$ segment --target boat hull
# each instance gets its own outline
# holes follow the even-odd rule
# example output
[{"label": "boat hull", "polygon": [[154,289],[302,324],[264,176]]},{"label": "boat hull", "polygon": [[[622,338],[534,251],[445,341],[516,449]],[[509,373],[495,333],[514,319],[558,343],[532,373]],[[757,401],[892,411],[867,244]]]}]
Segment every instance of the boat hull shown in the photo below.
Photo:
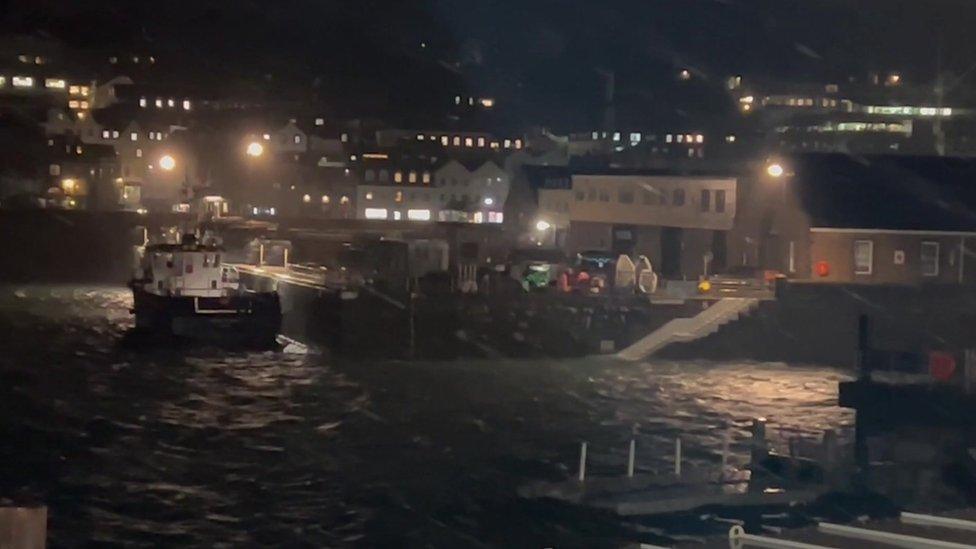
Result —
[{"label": "boat hull", "polygon": [[260,293],[244,293],[221,297],[163,296],[148,292],[133,284],[134,311],[137,329],[144,332],[215,344],[263,348],[272,347],[280,330],[282,318],[279,297],[276,292]]}]

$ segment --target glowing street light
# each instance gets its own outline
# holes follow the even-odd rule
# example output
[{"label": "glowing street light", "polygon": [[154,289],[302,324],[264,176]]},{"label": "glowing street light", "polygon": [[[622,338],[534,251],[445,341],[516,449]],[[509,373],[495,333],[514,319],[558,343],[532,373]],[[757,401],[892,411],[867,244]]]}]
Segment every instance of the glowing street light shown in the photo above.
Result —
[{"label": "glowing street light", "polygon": [[248,144],[246,148],[246,155],[253,157],[258,157],[262,155],[264,151],[263,145],[255,141]]},{"label": "glowing street light", "polygon": [[538,231],[542,232],[546,231],[551,228],[552,225],[548,222],[544,220],[538,220],[535,226]]},{"label": "glowing street light", "polygon": [[782,165],[778,163],[772,163],[767,166],[766,171],[769,176],[776,178],[778,178],[784,175],[785,171]]},{"label": "glowing street light", "polygon": [[176,164],[175,159],[170,155],[165,155],[160,158],[158,163],[161,169],[167,171],[171,171],[175,168]]},{"label": "glowing street light", "polygon": [[486,197],[483,201],[486,206],[492,206],[494,203],[494,199],[490,197]]}]

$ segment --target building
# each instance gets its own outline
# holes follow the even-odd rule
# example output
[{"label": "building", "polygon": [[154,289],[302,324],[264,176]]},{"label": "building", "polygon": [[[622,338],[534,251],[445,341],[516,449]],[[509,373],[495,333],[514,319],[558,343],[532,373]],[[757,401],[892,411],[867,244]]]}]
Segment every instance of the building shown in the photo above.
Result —
[{"label": "building", "polygon": [[782,161],[787,168],[779,183],[783,185],[784,199],[769,232],[757,234],[758,239],[772,240],[767,264],[795,278],[827,283],[915,285],[932,284],[976,284],[976,260],[972,259],[976,244],[976,195],[976,161],[934,157],[880,156],[853,158],[843,155],[812,154],[788,157]]},{"label": "building", "polygon": [[648,257],[657,270],[667,278],[694,278],[724,268],[727,258],[726,235],[733,227],[737,206],[737,181],[736,177],[651,174],[598,173],[594,174],[573,174],[570,190],[555,190],[544,195],[557,201],[556,210],[568,203],[569,229],[565,245],[570,253],[594,250]]}]

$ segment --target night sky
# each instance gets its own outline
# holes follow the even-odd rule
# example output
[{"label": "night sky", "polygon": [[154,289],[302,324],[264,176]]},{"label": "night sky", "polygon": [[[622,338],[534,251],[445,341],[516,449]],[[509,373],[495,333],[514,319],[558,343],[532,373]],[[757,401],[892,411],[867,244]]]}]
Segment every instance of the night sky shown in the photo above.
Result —
[{"label": "night sky", "polygon": [[618,92],[654,100],[656,86],[671,81],[677,68],[691,67],[699,81],[719,89],[726,75],[824,82],[874,70],[898,70],[912,82],[931,81],[941,49],[943,70],[960,74],[976,62],[976,43],[969,36],[976,24],[976,4],[965,0],[912,1],[900,0],[512,0],[250,0],[102,1],[6,0],[2,26],[7,33],[47,32],[73,46],[109,50],[131,48],[156,52],[167,67],[193,78],[221,80],[229,74],[278,85],[318,86],[324,99],[339,103],[345,95],[372,95],[399,108],[430,97],[432,88],[495,95],[544,120],[578,110],[592,111],[599,102],[599,69],[611,69],[617,74]]}]

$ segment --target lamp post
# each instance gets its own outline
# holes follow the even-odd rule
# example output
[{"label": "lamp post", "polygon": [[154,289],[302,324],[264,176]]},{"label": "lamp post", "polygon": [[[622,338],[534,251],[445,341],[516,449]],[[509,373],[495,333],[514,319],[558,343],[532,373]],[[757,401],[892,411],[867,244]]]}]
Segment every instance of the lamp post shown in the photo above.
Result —
[{"label": "lamp post", "polygon": [[539,219],[535,224],[535,228],[540,234],[537,240],[538,245],[542,246],[544,241],[547,240],[547,232],[551,229],[553,229],[553,241],[552,243],[555,247],[555,233],[554,226],[549,222],[543,219]]}]

